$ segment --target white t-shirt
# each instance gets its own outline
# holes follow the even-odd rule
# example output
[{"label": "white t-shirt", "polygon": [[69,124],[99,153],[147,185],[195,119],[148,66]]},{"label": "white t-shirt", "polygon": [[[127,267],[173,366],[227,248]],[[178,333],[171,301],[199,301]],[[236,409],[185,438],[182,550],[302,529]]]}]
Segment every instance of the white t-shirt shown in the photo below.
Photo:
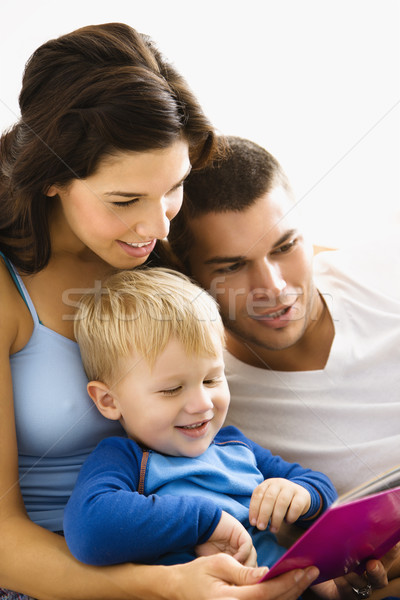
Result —
[{"label": "white t-shirt", "polygon": [[227,423],[238,427],[250,438],[286,459],[326,473],[341,493],[400,463],[400,244],[394,244],[389,248],[381,247],[381,260],[374,258],[375,276],[371,269],[372,263],[362,249],[351,255],[341,251],[325,252],[315,258],[315,281],[320,292],[324,297],[334,321],[335,335],[328,361],[324,370],[301,372],[281,372],[252,367],[241,362],[226,352],[226,369],[232,396]]}]

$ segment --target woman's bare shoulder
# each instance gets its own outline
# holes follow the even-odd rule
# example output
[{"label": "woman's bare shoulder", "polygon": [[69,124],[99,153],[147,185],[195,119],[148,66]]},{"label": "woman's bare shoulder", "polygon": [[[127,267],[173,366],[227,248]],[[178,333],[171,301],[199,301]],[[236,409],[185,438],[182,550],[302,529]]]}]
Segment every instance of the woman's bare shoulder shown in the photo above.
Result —
[{"label": "woman's bare shoulder", "polygon": [[4,261],[0,256],[0,327],[2,332],[1,339],[1,344],[4,350],[4,345],[8,346],[10,354],[18,351],[26,344],[30,337],[33,327],[33,322],[29,311],[14,281]]}]

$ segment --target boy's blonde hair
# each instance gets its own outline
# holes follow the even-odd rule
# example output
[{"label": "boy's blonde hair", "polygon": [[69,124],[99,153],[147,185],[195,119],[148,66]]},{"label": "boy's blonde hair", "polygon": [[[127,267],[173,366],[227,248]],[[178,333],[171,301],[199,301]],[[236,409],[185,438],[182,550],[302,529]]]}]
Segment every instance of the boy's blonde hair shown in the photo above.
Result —
[{"label": "boy's blonde hair", "polygon": [[142,357],[152,366],[169,341],[173,337],[183,344],[186,352],[190,354],[216,356],[215,345],[216,338],[224,343],[224,330],[216,302],[206,291],[193,283],[185,276],[172,270],[161,268],[152,268],[120,272],[108,278],[102,287],[81,298],[75,321],[75,335],[79,345],[85,370],[89,380],[97,380],[109,383],[116,377],[121,360],[127,357],[133,352]]}]

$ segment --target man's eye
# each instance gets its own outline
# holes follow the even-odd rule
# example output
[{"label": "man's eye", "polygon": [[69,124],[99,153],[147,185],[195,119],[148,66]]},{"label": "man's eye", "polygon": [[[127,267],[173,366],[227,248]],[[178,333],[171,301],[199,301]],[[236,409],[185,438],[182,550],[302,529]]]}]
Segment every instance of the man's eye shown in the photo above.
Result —
[{"label": "man's eye", "polygon": [[216,269],[217,274],[218,273],[227,274],[235,272],[240,269],[243,265],[245,263],[241,263],[237,262],[239,263],[234,263],[227,266]]},{"label": "man's eye", "polygon": [[298,242],[297,238],[293,240],[284,244],[278,248],[276,248],[273,252],[273,254],[283,254],[290,251],[297,243]]}]

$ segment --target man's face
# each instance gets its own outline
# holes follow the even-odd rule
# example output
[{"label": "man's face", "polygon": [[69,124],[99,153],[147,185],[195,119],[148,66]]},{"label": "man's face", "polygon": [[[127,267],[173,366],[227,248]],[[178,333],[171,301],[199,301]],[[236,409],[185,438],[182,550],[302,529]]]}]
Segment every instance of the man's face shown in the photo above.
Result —
[{"label": "man's face", "polygon": [[252,346],[255,352],[266,350],[283,350],[292,346],[301,339],[311,322],[316,292],[312,278],[312,248],[305,245],[303,238],[298,230],[293,203],[281,186],[275,188],[242,212],[210,213],[191,220],[190,227],[195,241],[189,253],[191,275],[217,299],[225,325],[229,331],[228,340],[232,338],[243,345]]}]

